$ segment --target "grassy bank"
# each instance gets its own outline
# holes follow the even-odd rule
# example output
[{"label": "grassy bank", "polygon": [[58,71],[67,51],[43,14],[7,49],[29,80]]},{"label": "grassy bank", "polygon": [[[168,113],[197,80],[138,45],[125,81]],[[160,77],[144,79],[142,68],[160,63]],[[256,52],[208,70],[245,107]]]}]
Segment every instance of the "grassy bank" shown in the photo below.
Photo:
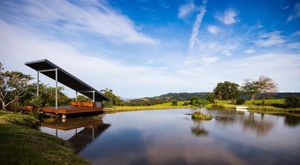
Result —
[{"label": "grassy bank", "polygon": [[34,117],[27,115],[5,112],[0,110],[0,164],[35,164],[44,165],[63,164],[89,164],[88,162],[73,153],[72,145],[68,142],[59,138],[40,132],[37,128],[38,121]]},{"label": "grassy bank", "polygon": [[[242,106],[247,106],[248,108],[251,112],[255,112],[269,114],[274,114],[291,115],[300,117],[300,108],[282,108],[273,106],[274,104],[279,105],[284,105],[285,103],[283,99],[274,99],[270,100],[265,100],[264,103],[264,105],[261,105],[263,102],[262,100],[258,100],[252,101],[249,100],[245,102]],[[205,106],[206,108],[211,109],[213,108],[218,109],[230,109],[235,110],[237,105],[233,104],[232,101],[217,101],[213,104],[209,104]]]},{"label": "grassy bank", "polygon": [[115,106],[111,108],[105,108],[105,112],[109,113],[116,112],[132,111],[143,110],[147,110],[164,109],[168,109],[185,108],[190,108],[189,104],[188,106],[182,104],[184,104],[184,101],[178,101],[178,105],[177,106],[173,106],[171,102],[163,103],[164,104],[159,104],[148,106]]},{"label": "grassy bank", "polygon": [[[300,108],[283,108],[272,106],[275,105],[284,105],[285,103],[283,99],[273,99],[271,100],[264,100],[266,101],[258,100],[252,101],[248,100],[243,104],[241,105],[249,107],[248,108],[248,110],[255,112],[274,114],[278,114],[295,113],[295,112],[300,114]],[[183,105],[184,103],[189,101],[178,101],[178,105],[177,106],[173,106],[171,102],[160,104],[148,106],[115,106],[111,108],[105,108],[105,112],[109,113],[118,112],[132,111],[145,110],[167,109],[186,108],[191,108],[191,106],[187,105]],[[233,102],[229,100],[230,101],[217,101],[213,104],[209,104],[205,105],[205,108],[212,109],[222,109],[235,110],[237,105]]]}]

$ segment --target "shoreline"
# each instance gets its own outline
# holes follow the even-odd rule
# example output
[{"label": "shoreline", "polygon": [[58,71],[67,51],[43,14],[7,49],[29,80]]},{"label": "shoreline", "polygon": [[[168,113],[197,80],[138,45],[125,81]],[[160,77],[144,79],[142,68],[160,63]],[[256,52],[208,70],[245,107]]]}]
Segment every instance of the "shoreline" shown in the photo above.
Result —
[{"label": "shoreline", "polygon": [[[281,115],[291,115],[296,117],[300,117],[300,108],[279,108],[271,106],[264,106],[248,105],[244,105],[248,107],[248,111],[251,112],[268,114]],[[130,112],[135,111],[154,110],[158,110],[177,109],[181,109],[179,108],[188,109],[192,109],[192,107],[190,106],[115,106],[117,107],[109,108],[104,108],[104,114],[108,114],[120,112]],[[204,107],[204,108],[211,109],[218,109],[235,110],[237,105],[231,104],[221,105],[223,104],[218,105],[214,104],[209,104],[205,106]]]},{"label": "shoreline", "polygon": [[1,148],[0,153],[0,162],[3,164],[50,164],[48,165],[57,164],[68,164],[87,165],[91,163],[87,160],[74,153],[74,149],[72,145],[67,141],[57,137],[41,132],[38,128],[39,120],[31,115],[26,114],[14,113],[0,110],[0,144]]}]

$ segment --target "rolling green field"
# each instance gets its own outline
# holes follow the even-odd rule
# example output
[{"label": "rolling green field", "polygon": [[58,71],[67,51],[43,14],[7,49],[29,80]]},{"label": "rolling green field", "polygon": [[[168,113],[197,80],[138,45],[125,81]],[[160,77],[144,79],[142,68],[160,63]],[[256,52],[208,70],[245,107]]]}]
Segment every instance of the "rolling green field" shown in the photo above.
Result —
[{"label": "rolling green field", "polygon": [[38,120],[31,116],[22,114],[0,111],[0,160],[1,164],[36,164],[43,165],[64,164],[68,165],[75,164],[81,165],[82,164],[91,164],[73,153],[73,149],[70,143],[54,136],[43,133],[36,128],[35,128],[38,124]]},{"label": "rolling green field", "polygon": [[[284,99],[271,99],[269,100],[254,100],[256,101],[247,100],[243,105],[248,107],[248,109],[254,112],[273,113],[282,113],[299,112],[300,108],[286,108],[276,107],[273,105],[282,105],[282,107],[285,103]],[[178,101],[178,105],[176,106],[172,106],[172,102],[167,102],[162,104],[158,104],[149,106],[115,106],[111,108],[105,108],[105,112],[109,113],[112,112],[134,111],[141,110],[148,110],[165,109],[186,108],[191,108],[191,106],[189,105],[182,105],[186,102],[190,102],[188,101]],[[227,100],[225,101],[217,101],[216,100],[214,104],[208,104],[204,107],[210,109],[215,108],[220,108],[231,109],[235,110],[237,105],[231,100]]]},{"label": "rolling green field", "polygon": [[111,108],[105,108],[105,112],[116,112],[129,111],[144,110],[148,110],[163,109],[167,109],[184,108],[188,108],[191,106],[187,105],[183,105],[185,101],[178,101],[178,105],[173,107],[172,102],[167,102],[162,104],[158,104],[149,106],[115,106]]}]

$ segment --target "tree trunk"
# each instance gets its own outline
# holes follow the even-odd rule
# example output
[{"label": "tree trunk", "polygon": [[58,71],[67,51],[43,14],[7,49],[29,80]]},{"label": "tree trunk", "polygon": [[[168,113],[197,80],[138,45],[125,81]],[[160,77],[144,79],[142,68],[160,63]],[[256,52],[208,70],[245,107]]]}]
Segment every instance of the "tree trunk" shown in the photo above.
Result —
[{"label": "tree trunk", "polygon": [[2,103],[2,110],[6,110],[5,102],[3,100]]},{"label": "tree trunk", "polygon": [[256,94],[252,94],[251,97],[251,101],[254,101],[256,96]]}]

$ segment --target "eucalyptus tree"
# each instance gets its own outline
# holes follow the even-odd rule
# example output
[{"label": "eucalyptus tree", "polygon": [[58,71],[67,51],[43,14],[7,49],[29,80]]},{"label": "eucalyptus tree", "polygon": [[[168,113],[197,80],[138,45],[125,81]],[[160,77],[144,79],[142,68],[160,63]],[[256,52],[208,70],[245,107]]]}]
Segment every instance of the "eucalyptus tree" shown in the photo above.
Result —
[{"label": "eucalyptus tree", "polygon": [[30,79],[31,81],[32,79],[33,78],[29,75],[24,74],[20,72],[14,71],[4,71],[4,69],[2,63],[0,63],[0,99],[1,105],[3,110],[6,110],[9,105],[15,102],[21,97],[24,95],[28,87]]}]

